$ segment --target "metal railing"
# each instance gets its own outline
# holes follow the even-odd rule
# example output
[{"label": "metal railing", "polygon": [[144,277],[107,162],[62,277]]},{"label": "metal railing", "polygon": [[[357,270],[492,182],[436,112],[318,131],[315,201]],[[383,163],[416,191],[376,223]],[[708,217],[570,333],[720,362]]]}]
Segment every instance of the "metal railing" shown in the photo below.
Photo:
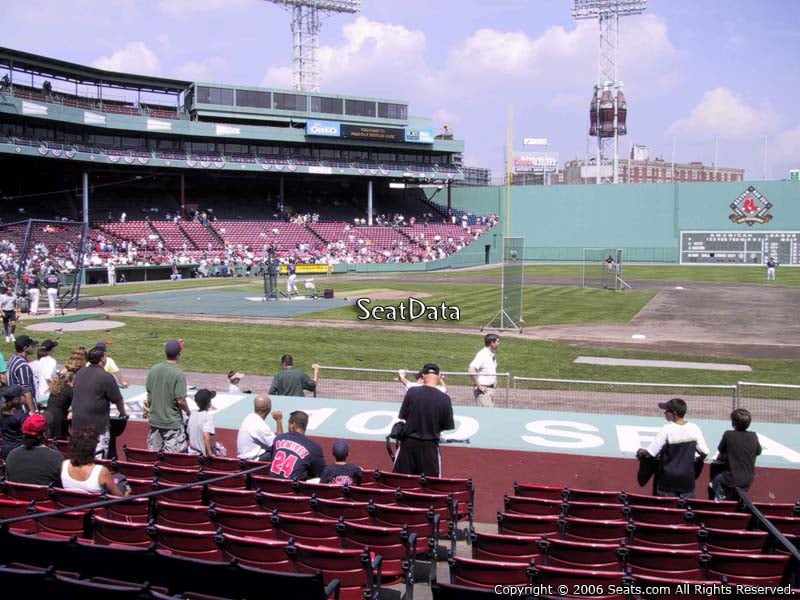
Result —
[{"label": "metal railing", "polygon": [[686,399],[692,418],[727,419],[736,404],[736,385],[708,385],[557,379],[514,377],[514,407],[542,410],[556,410],[562,412],[579,412],[597,414],[623,414],[643,416],[652,416],[658,403],[670,397],[681,396]]},{"label": "metal railing", "polygon": [[[722,385],[539,378],[514,376],[510,373],[497,373],[495,407],[596,414],[621,414],[651,417],[658,403],[672,397],[682,397],[688,402],[690,418],[728,420],[733,409],[741,407],[751,411],[754,421],[778,423],[800,423],[800,385],[739,382],[735,385]],[[328,366],[320,366],[321,385],[320,396],[365,401],[401,402],[407,389],[400,383],[398,370]],[[444,379],[454,405],[475,406],[470,373],[443,371]],[[416,369],[408,369],[405,376],[411,381],[415,380]]]},{"label": "metal railing", "polygon": [[737,397],[736,408],[747,408],[751,412],[754,421],[777,423],[800,423],[800,385],[775,384],[748,382],[737,382]]},{"label": "metal railing", "polygon": [[[345,399],[402,403],[406,388],[400,381],[398,369],[387,369],[354,368],[330,366],[320,366],[320,386],[324,385],[324,392],[320,391],[320,395]],[[460,372],[442,371],[448,392],[454,405],[475,405],[472,380],[470,372]],[[499,407],[512,407],[511,388],[511,373],[498,373],[495,396],[495,405]],[[414,382],[417,369],[406,369],[407,380]]]}]

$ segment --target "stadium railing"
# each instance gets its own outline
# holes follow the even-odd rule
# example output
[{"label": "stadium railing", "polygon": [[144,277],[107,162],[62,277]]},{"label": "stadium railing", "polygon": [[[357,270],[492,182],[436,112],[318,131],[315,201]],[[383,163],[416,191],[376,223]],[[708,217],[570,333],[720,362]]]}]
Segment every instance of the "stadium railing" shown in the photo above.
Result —
[{"label": "stadium railing", "polygon": [[[328,366],[322,365],[320,369],[320,378],[331,381],[331,388],[326,385],[326,390],[332,388],[337,397],[359,400],[367,400],[400,403],[403,399],[406,389],[399,379],[398,369],[377,369]],[[454,404],[465,405],[474,404],[471,374],[466,372],[442,371],[448,392]],[[511,388],[512,378],[510,373],[498,373],[495,397],[495,407],[512,407],[511,396]],[[405,369],[408,380],[415,382],[417,369]]]}]

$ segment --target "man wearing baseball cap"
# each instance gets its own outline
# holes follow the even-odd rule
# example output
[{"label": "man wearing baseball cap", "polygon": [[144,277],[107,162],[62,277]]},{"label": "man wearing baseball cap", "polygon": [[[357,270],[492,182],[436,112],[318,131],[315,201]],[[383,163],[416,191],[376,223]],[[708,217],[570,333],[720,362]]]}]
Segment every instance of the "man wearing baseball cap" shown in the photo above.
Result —
[{"label": "man wearing baseball cap", "polygon": [[60,452],[45,446],[47,424],[44,416],[35,413],[28,416],[22,426],[22,444],[10,452],[6,460],[6,475],[9,481],[28,484],[61,486],[60,471],[63,458]]},{"label": "man wearing baseball cap", "polygon": [[701,429],[695,424],[684,419],[687,412],[687,404],[682,398],[674,398],[658,404],[659,409],[663,410],[667,422],[657,434],[650,446],[637,450],[637,457],[641,460],[653,457],[658,461],[655,489],[655,495],[659,496],[695,498],[695,461],[704,459],[710,453]]},{"label": "man wearing baseball cap", "polygon": [[36,387],[33,372],[29,363],[28,357],[31,353],[33,348],[38,345],[38,341],[34,340],[27,335],[21,335],[15,341],[16,354],[8,361],[7,368],[7,375],[8,385],[19,385],[24,389],[23,400],[28,412],[32,413],[36,411]]},{"label": "man wearing baseball cap", "polygon": [[452,404],[450,397],[436,388],[441,382],[439,367],[431,362],[422,367],[423,386],[413,387],[406,392],[398,417],[405,422],[403,438],[395,459],[393,472],[439,477],[441,472],[441,459],[438,442],[442,431],[455,429]]},{"label": "man wearing baseball cap", "polygon": [[145,405],[150,427],[148,435],[148,449],[153,450],[171,452],[185,452],[188,446],[186,433],[183,424],[181,411],[188,417],[192,414],[186,400],[187,390],[186,378],[178,364],[184,344],[178,340],[169,340],[164,347],[166,360],[152,367],[149,372],[146,381],[147,399]]},{"label": "man wearing baseball cap", "polygon": [[96,454],[104,459],[107,455],[110,443],[110,405],[114,404],[117,408],[121,417],[126,417],[126,410],[123,397],[112,375],[105,371],[105,352],[100,348],[95,347],[89,350],[87,357],[88,365],[77,372],[74,376],[72,410],[73,416],[72,425],[73,431],[83,429],[91,425],[98,435]]}]

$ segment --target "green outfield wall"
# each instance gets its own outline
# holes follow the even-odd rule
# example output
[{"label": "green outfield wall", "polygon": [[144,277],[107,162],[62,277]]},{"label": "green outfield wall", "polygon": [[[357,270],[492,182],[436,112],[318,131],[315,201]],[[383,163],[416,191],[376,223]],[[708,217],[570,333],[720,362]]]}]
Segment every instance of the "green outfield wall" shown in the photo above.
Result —
[{"label": "green outfield wall", "polygon": [[[626,262],[679,262],[680,231],[693,230],[753,232],[758,231],[800,231],[800,181],[758,181],[731,183],[636,184],[616,185],[511,186],[509,236],[525,238],[525,259],[539,261],[582,261],[582,250],[586,247],[623,249]],[[470,187],[452,189],[452,207],[481,215],[493,213],[500,215],[499,235],[489,237],[494,243],[506,230],[506,191],[504,187]],[[766,212],[772,217],[765,223],[737,224],[728,217],[735,212],[731,206],[751,185],[772,205]],[[501,245],[492,243],[491,262],[499,260]],[[470,255],[477,260],[480,251]]]}]

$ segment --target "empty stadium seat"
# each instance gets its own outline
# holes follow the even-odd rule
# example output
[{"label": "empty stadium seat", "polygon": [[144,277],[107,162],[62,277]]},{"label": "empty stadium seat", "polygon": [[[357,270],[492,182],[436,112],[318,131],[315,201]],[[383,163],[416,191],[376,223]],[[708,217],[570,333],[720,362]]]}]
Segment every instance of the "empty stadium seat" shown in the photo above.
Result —
[{"label": "empty stadium seat", "polygon": [[489,561],[455,556],[448,559],[451,582],[456,584],[493,589],[498,585],[519,586],[526,586],[530,584],[530,573],[531,563],[520,561],[507,562]]},{"label": "empty stadium seat", "polygon": [[471,533],[472,558],[483,560],[513,562],[523,560],[529,562],[533,560],[538,562],[541,555],[541,549],[540,542],[548,537],[546,535],[538,536],[526,536],[507,534],[498,534],[476,531]]}]

